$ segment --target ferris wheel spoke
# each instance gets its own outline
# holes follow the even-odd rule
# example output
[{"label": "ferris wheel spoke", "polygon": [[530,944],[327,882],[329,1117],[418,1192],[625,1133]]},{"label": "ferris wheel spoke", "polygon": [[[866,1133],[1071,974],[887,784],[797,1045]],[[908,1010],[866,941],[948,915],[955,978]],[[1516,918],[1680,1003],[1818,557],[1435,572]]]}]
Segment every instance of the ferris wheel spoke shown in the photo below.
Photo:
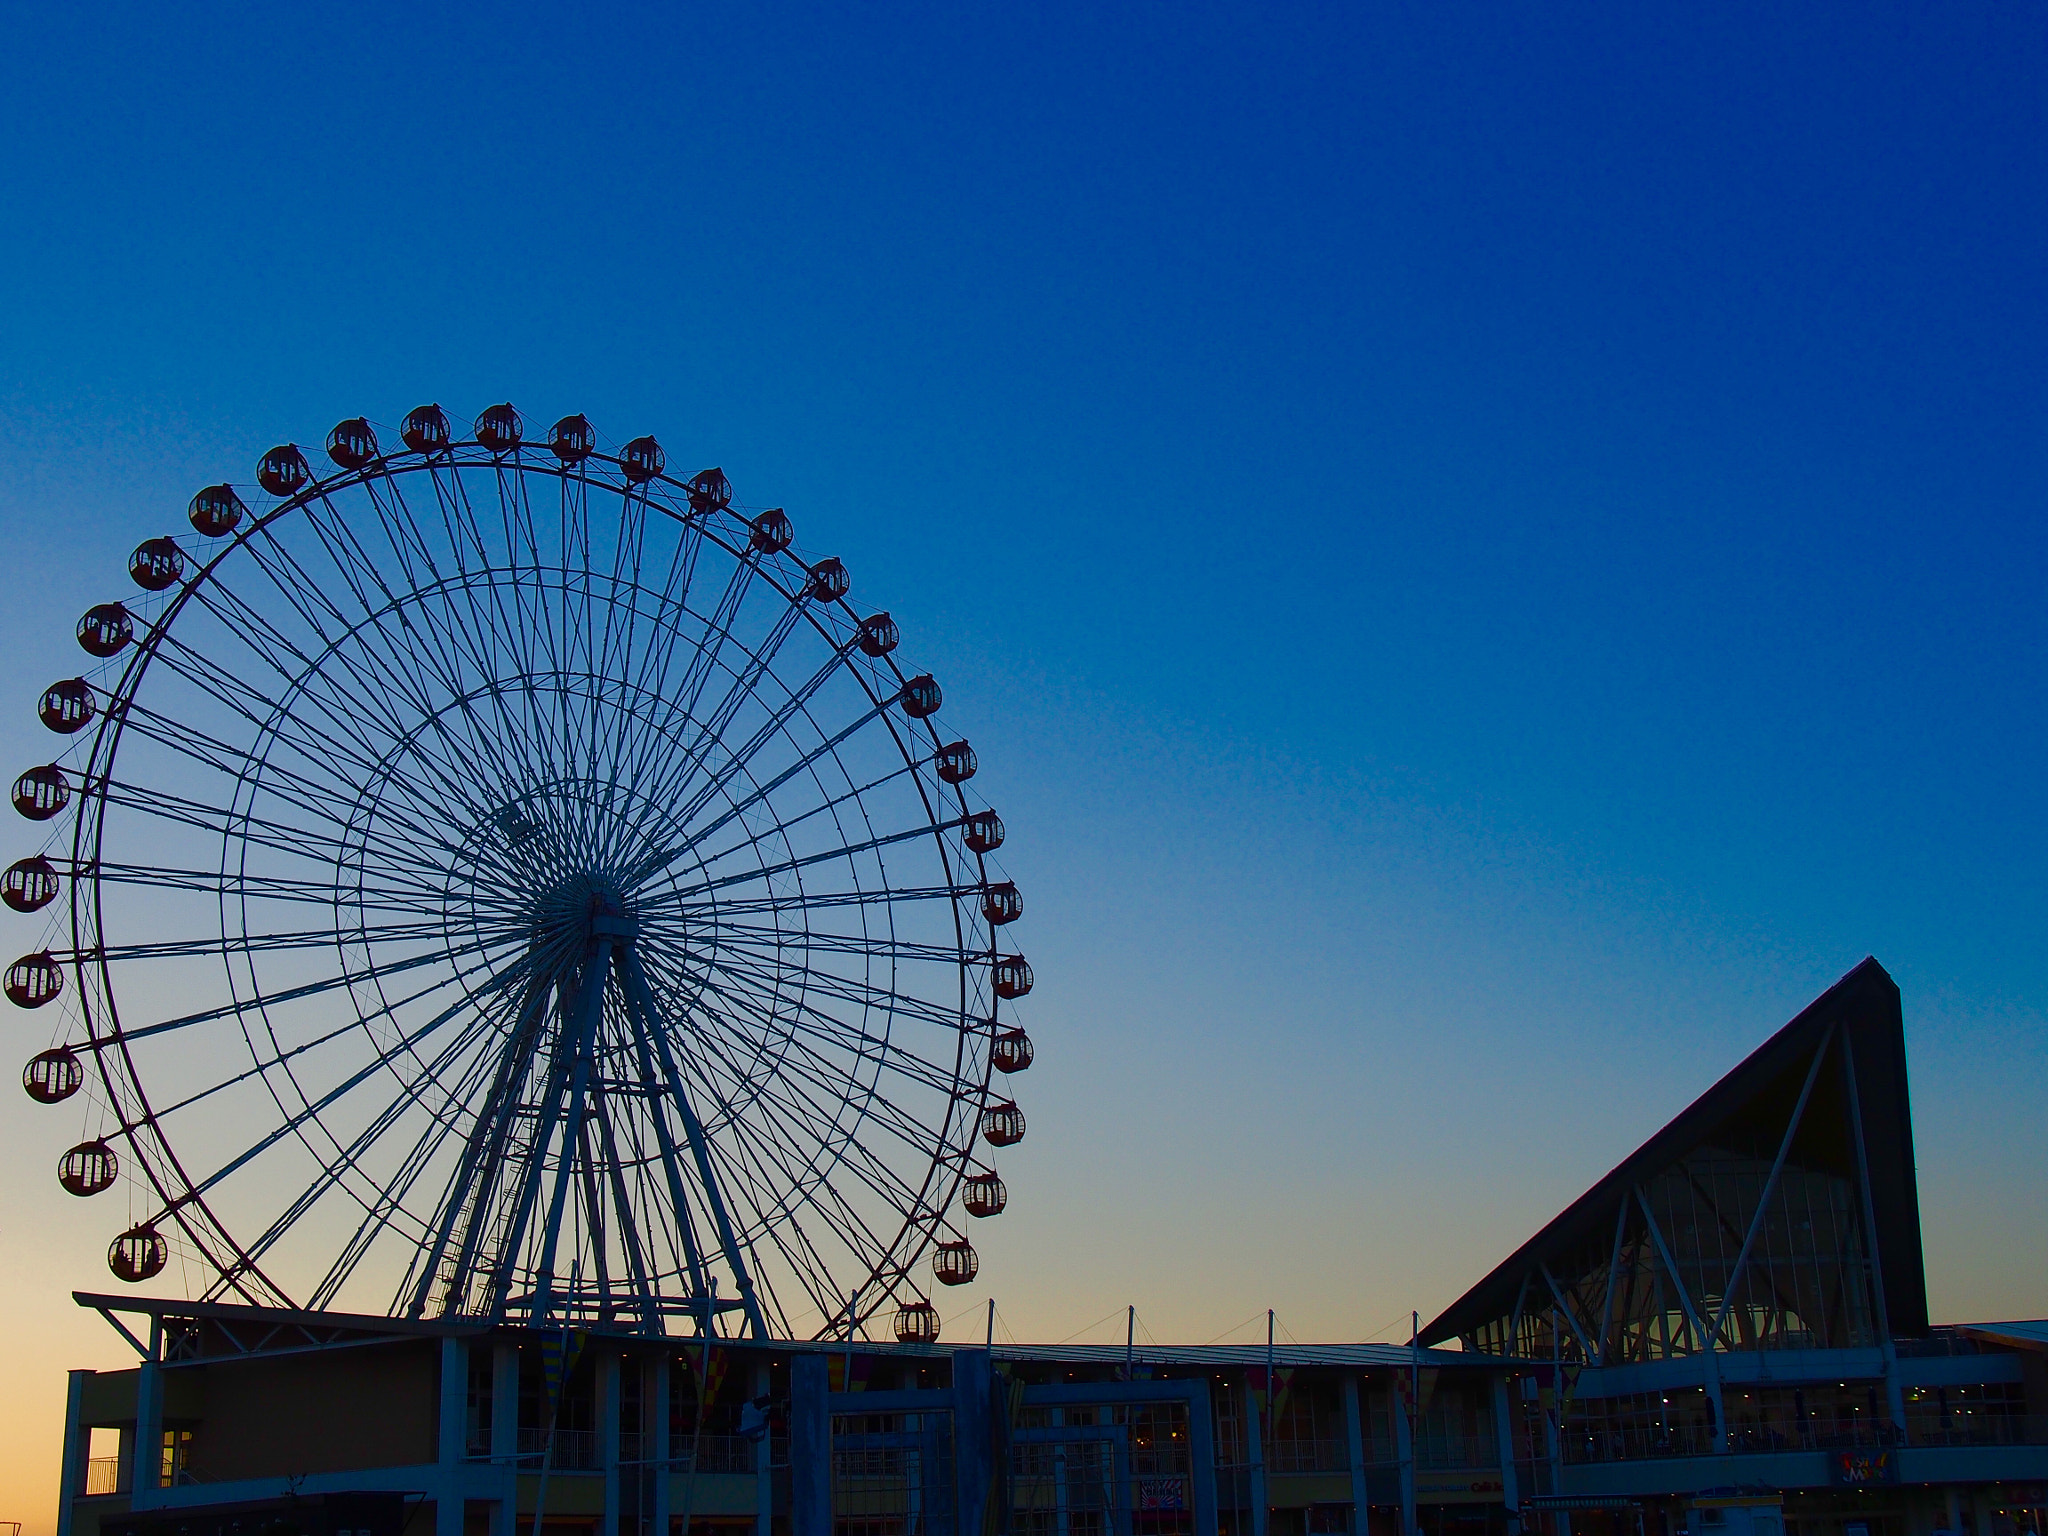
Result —
[{"label": "ferris wheel spoke", "polygon": [[[331,1191],[339,1190],[363,1209],[364,1218],[308,1302],[317,1310],[354,1266],[441,1141],[455,1128],[452,1118],[428,1108],[428,1126],[403,1156],[393,1182],[377,1200],[366,1199],[343,1172],[353,1173],[375,1187],[377,1181],[360,1167],[362,1157],[408,1112],[422,1106],[416,1094],[395,1096],[347,1145],[335,1144],[333,1161],[315,1151],[324,1176],[299,1195],[248,1250],[250,1259],[261,1259],[288,1229]],[[457,1101],[460,1079],[452,1090],[440,1082],[439,1073],[451,1061],[467,1053],[488,1026],[480,1013],[455,1035],[426,1066],[430,1078],[443,1088],[443,1105]]]},{"label": "ferris wheel spoke", "polygon": [[[218,955],[224,947],[240,954],[332,948],[340,944],[389,943],[445,939],[445,928],[439,922],[421,921],[345,929],[329,928],[169,940],[104,945],[82,950],[51,951],[64,965],[87,960],[114,964],[132,961]],[[505,942],[505,936],[498,935],[495,942]]]},{"label": "ferris wheel spoke", "polygon": [[[421,670],[418,649],[395,642],[387,626],[404,618],[404,609],[394,600],[369,608],[361,618],[352,620],[329,604],[333,626],[313,625],[322,642],[317,659],[295,681],[307,699],[334,720],[337,730],[363,744],[354,756],[360,768],[386,766],[361,726],[369,724],[388,738],[391,729],[388,709],[371,718],[358,714],[357,700],[388,693],[404,700],[425,719],[438,723],[441,717],[431,696],[420,688],[422,676],[431,676],[459,701],[467,701],[458,673],[445,664]],[[319,589],[280,545],[272,544],[280,569],[298,571],[306,588]],[[445,785],[453,781],[447,766],[425,757],[422,764]],[[355,685],[352,689],[342,688],[326,673],[330,666]],[[421,752],[414,732],[414,753]],[[309,756],[319,759],[318,745]],[[458,746],[456,761],[465,755]]]},{"label": "ferris wheel spoke", "polygon": [[[300,773],[136,705],[125,715],[130,726],[149,739],[232,780],[257,786],[261,793],[319,822],[331,825],[345,824],[354,808],[341,792]],[[161,813],[157,801],[177,819],[191,820],[190,809],[197,804],[202,818],[193,824],[209,827],[218,822],[224,837],[240,822],[257,822],[253,816],[227,812],[158,791],[137,791],[124,803],[155,814]],[[454,850],[443,830],[400,814],[394,804],[381,820],[390,823],[389,829],[365,834],[383,856],[403,861],[410,857],[409,844],[397,835],[401,833]],[[285,823],[267,822],[268,827],[286,836],[312,836],[342,847],[332,836]],[[300,748],[301,761],[318,761],[316,752]]]},{"label": "ferris wheel spoke", "polygon": [[386,1048],[378,1051],[370,1062],[343,1079],[339,1084],[311,1101],[249,1147],[193,1186],[192,1197],[201,1198],[231,1175],[286,1138],[297,1136],[308,1124],[317,1120],[319,1115],[390,1067],[399,1054],[412,1054],[416,1047],[471,1005],[467,993]]},{"label": "ferris wheel spoke", "polygon": [[[501,567],[488,549],[469,511],[466,496],[452,495],[437,470],[429,476],[443,531],[447,534],[450,557],[457,579],[453,585],[461,591],[478,635],[485,640],[495,663],[500,645],[506,646],[514,660],[510,669],[492,666],[489,676],[526,676],[535,671],[533,650],[519,643],[532,637],[531,626],[506,614],[503,599],[505,587],[512,587],[516,601],[519,586],[509,578],[517,568],[511,552],[507,552],[508,567]],[[400,481],[394,479],[388,487],[392,498],[417,522]],[[480,586],[489,598],[488,613],[477,597]]]},{"label": "ferris wheel spoke", "polygon": [[[692,845],[701,843],[744,815],[799,775],[834,753],[860,730],[884,714],[889,706],[886,702],[875,705],[839,731],[800,755],[796,761],[737,800],[732,800],[717,817],[689,838]],[[730,777],[719,779],[712,799],[730,783]],[[679,817],[677,825],[689,826],[689,816]]]},{"label": "ferris wheel spoke", "polygon": [[790,1006],[789,1015],[774,1015],[784,1019],[790,1029],[818,1044],[845,1051],[922,1087],[950,1097],[958,1088],[952,1070],[896,1043],[890,1036],[877,1034],[842,1019],[806,999],[781,997],[756,983],[756,997],[765,1008],[778,1001]]},{"label": "ferris wheel spoke", "polygon": [[[168,865],[90,864],[71,859],[53,860],[60,874],[74,880],[96,878],[104,884],[147,889],[176,890],[273,902],[332,907],[338,903],[333,880],[317,881],[213,869],[185,868]],[[354,910],[418,913],[421,898],[439,895],[430,886],[418,885],[356,894],[348,904]]]},{"label": "ferris wheel spoke", "polygon": [[716,670],[725,665],[723,655],[748,590],[759,568],[758,556],[751,549],[736,561],[716,607],[708,618],[705,638],[692,657],[675,695],[679,714],[685,718],[695,718],[705,689]]},{"label": "ferris wheel spoke", "polygon": [[322,583],[313,579],[279,537],[277,522],[267,519],[256,524],[241,546],[252,566],[267,579],[271,587],[325,649],[331,644],[331,629],[345,630],[349,624],[348,616],[332,600]]},{"label": "ferris wheel spoke", "polygon": [[[675,821],[685,826],[735,778],[747,770],[754,756],[777,737],[827,682],[843,668],[854,641],[849,637],[813,674],[770,712],[768,719],[715,771],[706,770],[706,778],[685,799]],[[680,797],[702,763],[696,752],[679,755],[675,768],[654,784],[649,793],[651,799],[664,802]],[[716,738],[708,735],[701,738],[705,751]]]},{"label": "ferris wheel spoke", "polygon": [[[405,586],[413,590],[441,586],[447,581],[436,553],[406,499],[401,479],[395,477],[381,481],[373,479],[362,482],[362,490],[376,513],[378,524],[401,570]],[[459,571],[453,548],[447,552],[451,569]],[[346,514],[335,511],[336,518],[346,523]],[[331,498],[322,497],[333,511]]]},{"label": "ferris wheel spoke", "polygon": [[681,525],[662,585],[655,593],[654,631],[660,640],[644,650],[636,676],[643,690],[654,697],[666,700],[675,698],[666,687],[679,645],[686,640],[683,621],[694,619],[687,603],[699,556],[705,542],[701,525],[693,521]]},{"label": "ferris wheel spoke", "polygon": [[[891,1179],[868,1176],[879,1165],[870,1157],[862,1167],[851,1158],[808,1169],[760,1163],[760,1176],[776,1195],[761,1217],[761,1228],[787,1252],[792,1251],[783,1234],[791,1234],[817,1274],[829,1277],[832,1267],[801,1218],[805,1210],[815,1213],[855,1257],[869,1275],[885,1266],[893,1246],[831,1179],[830,1174],[841,1167],[861,1181],[888,1206],[904,1201],[914,1202],[916,1197],[890,1190]],[[844,1299],[831,1290],[813,1284],[807,1289],[821,1313],[829,1314]],[[758,1144],[773,1151],[779,1142],[764,1137]]]},{"label": "ferris wheel spoke", "polygon": [[[706,761],[713,745],[722,740],[745,704],[756,696],[776,657],[804,616],[799,603],[788,603],[758,649],[741,648],[746,657],[717,703],[699,723],[692,737],[674,757],[671,765],[658,771],[648,791],[650,799],[664,801],[675,797]],[[835,649],[831,657],[758,731],[755,739],[740,751],[726,778],[741,767],[838,669],[853,642],[849,639]],[[695,813],[687,804],[676,820],[686,826]]]},{"label": "ferris wheel spoke", "polygon": [[[100,1045],[136,1042],[200,1025],[237,1017],[252,1004],[239,999],[151,1024],[132,1028],[121,1025],[94,1039]],[[362,978],[352,973],[342,973],[280,990],[258,999],[260,1004],[275,1005],[301,1001],[357,984]],[[389,977],[468,955],[483,953],[491,946],[477,939],[444,950],[388,963],[378,968],[379,977]],[[436,988],[448,984],[444,981],[435,983]]]},{"label": "ferris wheel spoke", "polygon": [[889,1246],[869,1228],[865,1218],[832,1183],[831,1174],[842,1170],[856,1179],[893,1212],[916,1204],[919,1195],[885,1162],[836,1125],[810,1124],[797,1110],[806,1102],[802,1094],[768,1095],[765,1101],[790,1133],[835,1140],[822,1143],[833,1148],[827,1160],[808,1167],[792,1164],[782,1154],[786,1140],[772,1133],[746,1140],[749,1153],[762,1168],[773,1197],[762,1212],[762,1223],[773,1228],[777,1214],[792,1212],[806,1202],[827,1208],[866,1233],[879,1252]]},{"label": "ferris wheel spoke", "polygon": [[[266,818],[220,811],[215,805],[193,801],[162,791],[144,791],[132,785],[108,781],[99,786],[106,804],[210,834],[223,839],[329,867],[344,867],[362,852],[333,835]],[[405,844],[380,842],[368,850],[377,853],[381,873],[391,878],[406,870],[422,878],[416,886],[398,882],[401,889],[416,889],[430,897],[438,896],[437,885],[444,872],[435,866],[419,862]]]},{"label": "ferris wheel spoke", "polygon": [[783,928],[746,924],[724,920],[717,923],[716,931],[720,942],[737,950],[756,955],[763,949],[778,952],[795,947],[808,954],[831,954],[890,960],[941,964],[957,969],[960,963],[960,948],[906,940],[810,931],[798,938]]},{"label": "ferris wheel spoke", "polygon": [[167,716],[131,703],[124,716],[128,729],[234,782],[268,770],[266,789],[279,799],[310,816],[331,821],[342,820],[350,805],[338,780],[332,787],[281,766],[271,766],[250,752]]},{"label": "ferris wheel spoke", "polygon": [[[321,641],[318,659],[304,677],[321,680],[321,687],[307,691],[309,703],[319,699],[332,715],[348,716],[356,709],[358,700],[379,697],[397,698],[422,715],[431,713],[431,698],[420,689],[419,659],[394,646],[384,624],[390,618],[390,608],[370,606],[360,618],[352,618],[326,599],[323,590],[273,535],[268,546],[273,559],[266,568],[284,591],[311,591],[319,596],[317,607],[326,609],[330,623],[322,626],[314,612],[315,603],[295,600],[301,613]],[[344,690],[328,674],[328,667],[355,684],[354,691]],[[388,729],[389,705],[372,723]],[[284,572],[294,573],[296,580],[287,581]]]},{"label": "ferris wheel spoke", "polygon": [[[861,979],[814,967],[793,958],[777,961],[774,972],[779,980],[800,976],[806,992],[818,992],[836,1000],[879,1011],[891,1017],[915,1019],[949,1030],[958,1030],[964,1021],[961,1012],[939,1007],[919,997]],[[723,970],[730,970],[735,963],[728,958],[712,962]]]},{"label": "ferris wheel spoke", "polygon": [[[935,1156],[944,1150],[944,1139],[899,1110],[893,1101],[881,1096],[871,1081],[859,1097],[859,1114],[876,1118],[907,1146],[921,1155]],[[845,1077],[807,1048],[778,1056],[778,1069],[832,1098],[844,1093]],[[733,1060],[715,1031],[700,1031],[700,1048],[720,1059],[733,1079],[765,1097],[782,1092],[774,1074],[751,1078],[740,1063]],[[807,1129],[821,1139],[843,1135],[835,1117],[828,1114],[824,1121]],[[736,998],[721,989],[711,988],[723,1001],[745,1007],[759,1007],[757,1000]],[[801,1092],[790,1092],[783,1101],[786,1107],[801,1106],[806,1096]],[[707,1087],[731,1113],[730,1102],[707,1081]]]},{"label": "ferris wheel spoke", "polygon": [[[891,1037],[848,1022],[816,1006],[806,994],[783,989],[781,978],[751,969],[713,961],[728,985],[720,995],[754,1013],[764,1025],[759,1048],[766,1050],[768,1037],[777,1024],[804,1032],[822,1044],[830,1044],[950,1097],[957,1087],[952,1072],[895,1043]],[[956,1038],[960,1025],[956,1019],[943,1027]]]},{"label": "ferris wheel spoke", "polygon": [[960,826],[967,818],[961,817],[846,844],[829,850],[743,870],[733,874],[677,888],[665,895],[667,899],[680,900],[774,877],[916,839],[933,836]]},{"label": "ferris wheel spoke", "polygon": [[187,588],[190,602],[213,619],[225,633],[240,643],[244,650],[278,678],[288,684],[312,666],[312,656],[287,633],[238,594],[216,581],[196,581]]},{"label": "ferris wheel spoke", "polygon": [[[627,602],[605,601],[590,628],[594,646],[594,671],[604,676],[623,680],[631,676],[633,650],[640,616],[637,601],[629,597]],[[623,500],[613,539],[610,574],[604,581],[605,591],[633,594],[640,592],[646,509],[643,498],[630,491]],[[598,573],[586,567],[586,589],[591,603],[598,603]],[[615,777],[619,761],[615,755],[612,762]]]},{"label": "ferris wheel spoke", "polygon": [[[956,902],[979,897],[983,887],[978,883],[907,887],[884,887],[843,891],[802,891],[795,895],[731,899],[679,907],[677,915],[686,922],[715,930],[734,918],[753,916],[778,916],[800,918],[806,914],[829,910],[877,906],[887,908],[901,904],[934,901]],[[949,954],[957,962],[958,950]]]},{"label": "ferris wheel spoke", "polygon": [[[183,1111],[313,1053],[362,1029],[368,1021],[351,1016],[345,1022],[296,1045],[259,1058],[249,1067],[199,1089],[179,1100],[153,1110],[152,1115],[157,1121],[168,1121]],[[441,989],[443,983],[437,983],[424,993],[417,993],[401,1001],[408,1002]],[[392,1010],[387,1008],[372,1017],[383,1017]]]},{"label": "ferris wheel spoke", "polygon": [[[740,841],[699,859],[700,866],[708,870],[780,838],[786,845],[794,845],[792,833],[817,817],[830,816],[839,836],[844,836],[837,813],[849,803],[859,809],[864,803],[862,797],[915,770],[908,763],[827,799],[800,813],[781,818],[750,833]],[[649,876],[701,844],[701,839],[692,839],[648,860],[646,867]],[[891,837],[888,841],[898,841],[959,827],[968,819],[965,815]],[[809,862],[866,851],[879,844],[848,845],[819,856]],[[702,888],[678,887],[659,894],[662,900],[685,899]],[[764,866],[753,873],[782,873],[799,865]]]}]

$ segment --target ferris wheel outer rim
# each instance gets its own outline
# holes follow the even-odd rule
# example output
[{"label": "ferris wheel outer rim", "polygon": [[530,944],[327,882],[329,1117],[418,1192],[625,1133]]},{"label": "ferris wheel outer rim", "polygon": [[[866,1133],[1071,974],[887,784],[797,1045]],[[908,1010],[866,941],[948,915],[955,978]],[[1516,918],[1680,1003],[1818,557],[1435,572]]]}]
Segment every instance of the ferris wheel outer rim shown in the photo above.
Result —
[{"label": "ferris wheel outer rim", "polygon": [[[92,732],[73,829],[72,938],[89,1054],[121,1122],[116,1133],[129,1144],[163,1208],[143,1223],[152,1227],[167,1217],[176,1223],[209,1266],[247,1294],[239,1279],[250,1276],[282,1300],[289,1300],[207,1204],[160,1124],[120,1020],[119,992],[108,960],[98,854],[104,843],[114,769],[132,705],[165,638],[186,605],[228,559],[282,519],[319,501],[334,510],[331,498],[338,492],[424,471],[482,469],[582,482],[697,530],[738,562],[750,564],[786,602],[798,607],[818,637],[844,654],[844,644],[817,615],[836,607],[860,634],[864,620],[844,594],[819,604],[801,582],[786,582],[773,563],[785,554],[808,575],[808,567],[785,549],[763,550],[752,542],[753,523],[730,497],[720,505],[683,514],[647,494],[654,483],[690,497],[691,486],[666,473],[633,478],[616,456],[593,452],[574,463],[551,463],[516,446],[498,453],[469,442],[453,442],[437,448],[378,454],[362,465],[314,479],[228,532],[177,584],[176,594],[151,618],[119,672]],[[932,1159],[917,1197],[884,1258],[895,1260],[872,1271],[862,1290],[880,1280],[892,1296],[905,1283],[922,1300],[909,1272],[947,1229],[962,1233],[950,1216],[961,1185],[981,1159],[975,1151],[976,1134],[990,1098],[992,1069],[985,1061],[977,1079],[962,1072],[970,1040],[997,1029],[1001,1001],[992,994],[982,1019],[963,993],[960,1029],[953,1080],[938,1146],[950,1145],[945,1133],[957,1114],[965,1133],[956,1153]],[[871,700],[906,765],[920,760],[904,737],[935,751],[946,744],[930,714],[894,719],[887,706],[901,701],[908,676],[892,650],[867,659],[896,679],[897,689],[885,695],[859,666],[846,668]],[[932,828],[945,869],[972,851],[977,888],[990,883],[985,852],[950,848],[942,824]],[[928,786],[914,773],[911,778],[934,823],[942,821],[930,798],[936,788],[965,816],[971,811],[960,783]],[[969,969],[1000,952],[993,930],[987,956],[968,950],[963,929],[960,968],[964,987]],[[94,946],[85,946],[80,895],[89,887]],[[89,959],[97,975],[100,1008],[95,1010],[85,979]],[[236,1258],[233,1277],[209,1249],[217,1242]],[[593,460],[619,471],[618,481],[588,473]],[[105,1059],[110,1047],[118,1049],[122,1070],[117,1083]],[[721,512],[738,524],[739,539],[721,537]],[[944,1186],[943,1198],[923,1201],[935,1181]],[[167,1168],[184,1188],[175,1193],[163,1177]],[[140,1113],[130,1113],[120,1100],[131,1093]],[[957,900],[949,904],[956,930],[962,925]],[[907,1252],[900,1240],[913,1234],[922,1240]],[[197,1230],[193,1212],[204,1218],[204,1230]],[[139,1138],[146,1130],[152,1145],[145,1148]]]}]

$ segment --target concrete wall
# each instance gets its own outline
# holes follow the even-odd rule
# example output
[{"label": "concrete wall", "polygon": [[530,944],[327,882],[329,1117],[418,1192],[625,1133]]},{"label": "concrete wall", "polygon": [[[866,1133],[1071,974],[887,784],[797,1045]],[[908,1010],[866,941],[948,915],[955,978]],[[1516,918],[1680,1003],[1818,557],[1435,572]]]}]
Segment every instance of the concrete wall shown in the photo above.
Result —
[{"label": "concrete wall", "polygon": [[[167,1388],[204,1371],[204,1418],[195,1437],[190,1465],[198,1479],[213,1481],[431,1463],[436,1460],[437,1346],[429,1340],[300,1355],[252,1359],[165,1371]],[[166,1420],[173,1418],[167,1391]]]}]

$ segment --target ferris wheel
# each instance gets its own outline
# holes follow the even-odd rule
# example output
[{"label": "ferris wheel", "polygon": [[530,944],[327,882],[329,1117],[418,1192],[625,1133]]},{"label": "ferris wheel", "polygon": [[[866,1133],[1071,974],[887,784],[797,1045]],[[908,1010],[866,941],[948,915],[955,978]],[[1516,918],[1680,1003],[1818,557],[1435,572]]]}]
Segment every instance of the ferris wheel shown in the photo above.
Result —
[{"label": "ferris wheel", "polygon": [[1034,978],[1009,936],[1023,902],[995,862],[1003,821],[970,794],[975,752],[939,728],[940,685],[901,666],[890,614],[856,608],[841,560],[801,558],[784,511],[743,507],[719,469],[673,478],[652,436],[607,451],[583,416],[566,416],[537,444],[511,405],[494,406],[462,438],[438,405],[412,410],[390,444],[363,418],[333,428],[325,477],[291,444],[263,455],[254,487],[208,486],[190,501],[191,538],[150,537],[128,563],[138,596],[87,610],[76,635],[94,666],[47,689],[39,713],[67,750],[15,780],[14,807],[51,836],[5,872],[0,899],[48,928],[4,976],[8,999],[55,1021],[22,1081],[34,1100],[83,1111],[57,1175],[70,1193],[119,1205],[109,1267],[133,1284],[176,1266],[202,1299],[667,1331],[676,1323],[791,1338],[891,1325],[901,1340],[937,1339],[932,1284],[965,1285],[979,1269],[968,1227],[1008,1202],[992,1156],[1023,1139],[1025,1119],[1004,1085],[1034,1054],[1012,1013]]}]

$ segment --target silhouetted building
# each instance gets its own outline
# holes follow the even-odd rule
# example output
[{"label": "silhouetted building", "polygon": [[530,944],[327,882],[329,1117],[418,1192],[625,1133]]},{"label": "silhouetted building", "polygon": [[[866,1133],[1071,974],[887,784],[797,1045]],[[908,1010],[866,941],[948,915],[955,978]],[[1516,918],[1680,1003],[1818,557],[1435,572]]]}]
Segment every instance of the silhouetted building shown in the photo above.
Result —
[{"label": "silhouetted building", "polygon": [[112,1319],[140,1317],[137,1370],[72,1373],[65,1445],[61,1536],[561,1536],[1315,1536],[1343,1532],[1479,1536],[1528,1528],[1576,1536],[2041,1536],[2048,1493],[2048,1323],[1928,1326],[1898,989],[1867,960],[1428,1326],[1421,1348],[1393,1345],[958,1348],[942,1344],[771,1344],[535,1330],[474,1320],[421,1321],[82,1295]]}]

